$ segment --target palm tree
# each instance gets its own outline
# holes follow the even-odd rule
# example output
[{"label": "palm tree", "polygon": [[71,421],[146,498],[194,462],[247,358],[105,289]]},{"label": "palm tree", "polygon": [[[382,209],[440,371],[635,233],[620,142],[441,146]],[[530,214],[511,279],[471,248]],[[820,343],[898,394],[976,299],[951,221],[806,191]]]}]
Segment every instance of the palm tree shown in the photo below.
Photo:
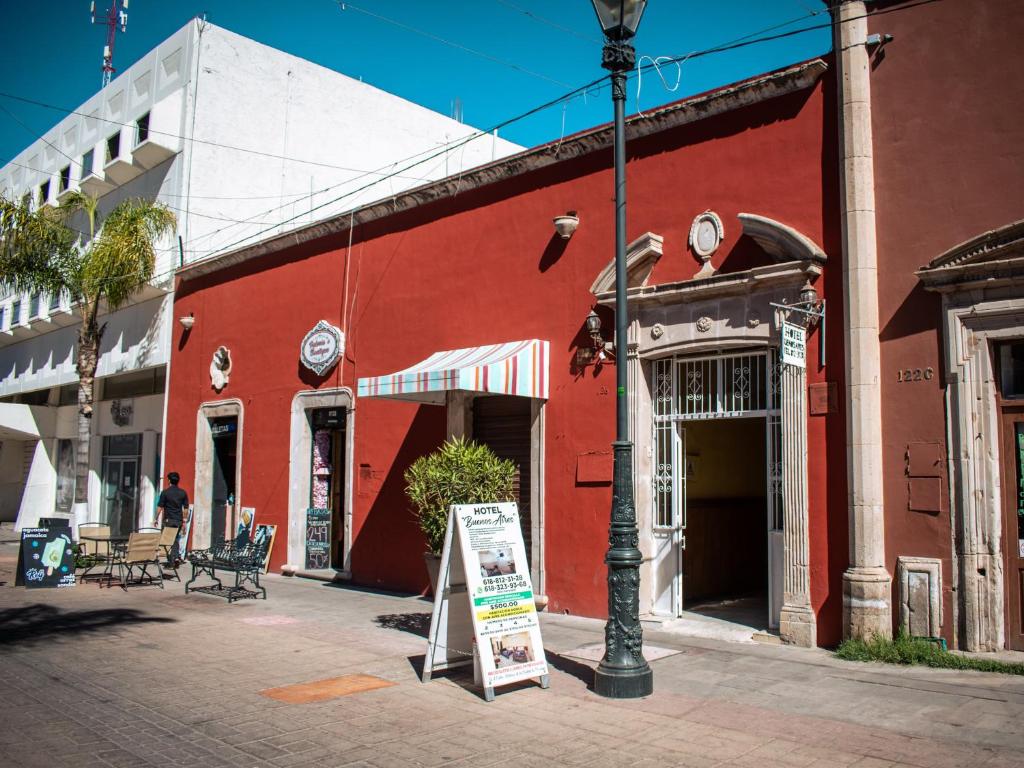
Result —
[{"label": "palm tree", "polygon": [[[154,242],[174,230],[176,223],[175,215],[160,203],[132,199],[123,201],[109,212],[99,229],[97,198],[74,191],[58,210],[45,206],[33,211],[27,199],[15,203],[0,194],[0,285],[14,292],[44,292],[50,295],[65,295],[77,308],[82,318],[76,353],[76,368],[79,378],[78,401],[78,440],[76,448],[76,480],[74,501],[76,514],[84,511],[87,500],[89,447],[94,397],[94,382],[99,359],[99,350],[106,324],[99,321],[101,307],[108,312],[123,306],[153,277],[155,266]],[[83,213],[88,226],[88,233],[71,229],[70,220],[75,213]]]}]

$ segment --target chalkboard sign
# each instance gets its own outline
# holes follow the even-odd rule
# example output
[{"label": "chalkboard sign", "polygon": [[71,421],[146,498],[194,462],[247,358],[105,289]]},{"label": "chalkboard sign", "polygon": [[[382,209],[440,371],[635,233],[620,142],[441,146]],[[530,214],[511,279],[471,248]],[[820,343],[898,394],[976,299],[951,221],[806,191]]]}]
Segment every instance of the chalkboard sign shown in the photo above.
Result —
[{"label": "chalkboard sign", "polygon": [[64,524],[51,527],[23,528],[22,533],[17,582],[29,588],[43,588],[70,587],[75,585],[74,546],[71,539],[71,530],[66,520]]},{"label": "chalkboard sign", "polygon": [[305,569],[324,569],[330,567],[331,529],[331,513],[330,509],[314,508],[308,508],[306,524],[306,556]]}]

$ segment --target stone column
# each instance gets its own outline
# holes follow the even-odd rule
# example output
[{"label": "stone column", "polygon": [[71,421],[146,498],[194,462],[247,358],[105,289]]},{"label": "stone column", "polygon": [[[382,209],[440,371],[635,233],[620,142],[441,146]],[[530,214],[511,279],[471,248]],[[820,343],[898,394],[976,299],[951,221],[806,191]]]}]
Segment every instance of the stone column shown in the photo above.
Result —
[{"label": "stone column", "polygon": [[844,298],[845,309],[844,340],[846,363],[846,393],[850,564],[844,575],[844,636],[866,638],[873,635],[892,636],[890,577],[885,567],[880,384],[880,358],[870,79],[870,65],[866,45],[867,27],[865,3],[859,0],[843,2],[837,9],[834,33],[840,106],[841,176]]},{"label": "stone column", "polygon": [[783,364],[781,378],[783,502],[783,527],[784,543],[783,566],[783,602],[780,618],[780,636],[785,642],[807,647],[816,647],[816,618],[810,604],[809,575],[808,492],[807,463],[806,369],[797,366]]}]

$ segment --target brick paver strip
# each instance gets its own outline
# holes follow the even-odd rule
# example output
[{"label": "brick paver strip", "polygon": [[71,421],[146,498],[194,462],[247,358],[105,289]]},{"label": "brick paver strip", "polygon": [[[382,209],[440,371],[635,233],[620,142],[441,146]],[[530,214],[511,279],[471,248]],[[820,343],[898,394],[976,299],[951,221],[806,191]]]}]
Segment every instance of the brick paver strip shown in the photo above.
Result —
[{"label": "brick paver strip", "polygon": [[324,701],[363,692],[394,686],[396,683],[375,676],[362,674],[351,674],[338,677],[268,689],[258,692],[262,695],[285,703],[298,704]]}]

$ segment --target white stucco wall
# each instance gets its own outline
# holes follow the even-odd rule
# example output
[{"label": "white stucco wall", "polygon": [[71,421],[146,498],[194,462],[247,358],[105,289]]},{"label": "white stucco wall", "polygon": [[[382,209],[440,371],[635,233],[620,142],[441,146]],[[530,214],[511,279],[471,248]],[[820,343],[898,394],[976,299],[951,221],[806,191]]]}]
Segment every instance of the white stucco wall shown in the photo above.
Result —
[{"label": "white stucco wall", "polygon": [[[196,104],[194,133],[188,170],[189,215],[184,227],[187,260],[200,258],[287,219],[298,217],[267,235],[335,214],[521,150],[519,146],[488,134],[445,154],[444,146],[476,133],[476,129],[357,80],[211,25],[201,35],[194,75]],[[438,152],[442,155],[385,182],[383,176],[408,164],[407,157]],[[262,150],[276,158],[216,145]],[[252,224],[237,224],[227,220],[254,220]],[[347,194],[378,181],[357,195]],[[339,197],[338,202],[312,210]],[[231,195],[249,199],[223,199]]]},{"label": "white stucco wall", "polygon": [[[50,203],[57,204],[60,170],[71,163],[71,190],[91,173],[101,180],[100,219],[125,198],[159,199],[178,215],[178,231],[158,244],[155,285],[170,291],[173,271],[183,260],[203,259],[218,250],[284,231],[520,151],[520,147],[488,133],[450,152],[444,149],[477,130],[359,81],[211,25],[192,21],[127,69],[0,170],[0,193],[16,199],[29,192],[35,201],[41,183],[50,180]],[[39,319],[29,317],[26,297],[19,318],[11,318],[12,295],[0,298],[5,317],[0,324],[0,398],[77,382],[73,355],[79,326],[66,301],[49,317],[47,296]],[[136,303],[100,319],[107,323],[97,375],[101,377],[167,364],[170,352],[173,296],[149,293]],[[76,437],[75,406],[51,407],[55,418],[39,439],[24,491],[14,478],[13,450],[0,451],[0,515],[7,506],[18,506],[20,526],[53,512],[56,478],[53,462],[57,438]],[[143,432],[142,477],[151,475],[162,429],[163,395],[135,399],[135,421],[128,431]],[[90,520],[98,519],[103,435],[124,431],[109,420],[109,404],[100,403],[91,443]],[[120,131],[122,162],[115,168],[106,164],[106,139]],[[410,156],[435,153],[437,158],[384,182],[381,177],[408,164]],[[144,478],[140,508],[147,520],[158,488]],[[149,112],[149,145],[136,148],[136,119]],[[82,156],[91,149],[95,156],[89,168],[81,168]],[[72,225],[83,231],[87,224],[82,216]]]}]

